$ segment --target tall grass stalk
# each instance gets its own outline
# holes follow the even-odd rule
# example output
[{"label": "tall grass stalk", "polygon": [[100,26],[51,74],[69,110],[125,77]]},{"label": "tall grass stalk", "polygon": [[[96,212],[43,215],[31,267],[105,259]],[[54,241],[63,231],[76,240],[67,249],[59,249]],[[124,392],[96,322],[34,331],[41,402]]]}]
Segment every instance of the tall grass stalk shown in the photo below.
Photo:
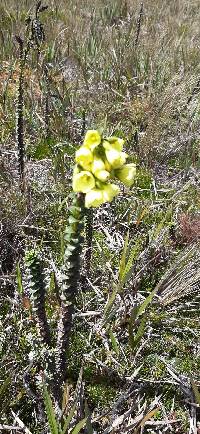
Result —
[{"label": "tall grass stalk", "polygon": [[24,116],[23,112],[24,106],[24,89],[23,91],[24,83],[24,41],[18,36],[15,37],[19,45],[19,54],[20,66],[19,79],[17,91],[16,115],[16,136],[18,151],[18,167],[20,179],[20,183],[21,191],[24,191],[24,166],[25,168],[24,159],[25,155],[24,144]]},{"label": "tall grass stalk", "polygon": [[144,13],[144,5],[142,1],[140,8],[139,16],[138,16],[136,29],[135,46],[136,48],[138,45],[139,39],[141,27],[143,15]]}]

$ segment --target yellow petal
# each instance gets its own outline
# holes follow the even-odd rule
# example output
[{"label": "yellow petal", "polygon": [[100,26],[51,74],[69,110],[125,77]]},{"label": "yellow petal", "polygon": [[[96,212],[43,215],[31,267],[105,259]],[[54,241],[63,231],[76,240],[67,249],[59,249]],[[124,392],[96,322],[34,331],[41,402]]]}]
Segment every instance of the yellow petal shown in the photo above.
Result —
[{"label": "yellow petal", "polygon": [[103,197],[103,192],[101,189],[93,188],[92,190],[87,193],[86,192],[85,199],[85,207],[88,208],[94,207],[98,207],[105,202],[104,195]]},{"label": "yellow petal", "polygon": [[95,185],[95,180],[92,174],[88,171],[82,171],[79,173],[74,175],[73,178],[73,189],[75,192],[79,192],[86,193],[93,189]]},{"label": "yellow petal", "polygon": [[91,167],[91,172],[92,170],[93,174],[96,174],[96,172],[101,170],[105,170],[105,166],[104,162],[101,158],[94,156],[94,157]]},{"label": "yellow petal", "polygon": [[115,171],[115,174],[117,177],[125,186],[130,187],[133,185],[135,176],[136,174],[136,166],[134,163],[130,163],[125,165],[119,169]]},{"label": "yellow petal", "polygon": [[110,143],[106,140],[103,141],[103,146],[105,150],[110,150],[111,148],[111,147]]},{"label": "yellow petal", "polygon": [[101,143],[101,137],[100,133],[96,130],[88,130],[85,136],[84,143],[82,144],[92,150]]},{"label": "yellow petal", "polygon": [[115,196],[118,195],[120,190],[118,186],[114,184],[106,184],[103,188],[103,193],[105,201],[108,202],[112,201]]},{"label": "yellow petal", "polygon": [[91,151],[87,148],[83,146],[76,151],[75,157],[76,163],[80,165],[83,169],[88,170],[90,170],[92,161],[93,161],[93,155]]},{"label": "yellow petal", "polygon": [[109,143],[115,150],[122,151],[124,143],[124,140],[120,138],[114,137],[116,136],[111,136],[106,139]]},{"label": "yellow petal", "polygon": [[127,154],[123,152],[119,152],[119,151],[112,149],[110,149],[105,151],[106,157],[108,161],[108,163],[113,167],[111,168],[115,169],[119,168],[124,165],[127,157]]}]

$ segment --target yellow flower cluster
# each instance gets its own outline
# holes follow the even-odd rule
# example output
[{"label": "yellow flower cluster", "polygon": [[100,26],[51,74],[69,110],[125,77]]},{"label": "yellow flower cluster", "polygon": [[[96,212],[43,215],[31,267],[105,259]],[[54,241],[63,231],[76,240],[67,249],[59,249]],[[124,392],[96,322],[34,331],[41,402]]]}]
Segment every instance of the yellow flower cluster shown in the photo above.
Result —
[{"label": "yellow flower cluster", "polygon": [[104,140],[97,130],[89,130],[86,134],[83,144],[76,152],[75,158],[76,162],[73,175],[73,190],[76,192],[80,192],[85,193],[85,204],[86,208],[97,207],[106,202],[110,202],[120,192],[118,185],[111,183],[112,179],[116,178],[121,181],[124,185],[128,187],[132,186],[136,172],[136,167],[134,163],[126,164],[125,163],[128,156],[123,150],[124,140],[116,137],[109,137]]}]

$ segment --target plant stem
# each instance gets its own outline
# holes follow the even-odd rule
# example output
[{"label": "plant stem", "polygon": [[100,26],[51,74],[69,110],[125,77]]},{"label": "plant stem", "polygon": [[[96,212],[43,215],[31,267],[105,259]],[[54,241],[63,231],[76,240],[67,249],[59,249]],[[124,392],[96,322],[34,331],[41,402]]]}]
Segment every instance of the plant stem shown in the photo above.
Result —
[{"label": "plant stem", "polygon": [[80,257],[82,249],[82,243],[83,239],[81,235],[81,232],[83,228],[84,204],[84,198],[83,194],[78,194],[75,198],[71,207],[70,208],[70,213],[67,226],[65,231],[64,238],[66,242],[66,248],[64,253],[63,264],[61,272],[61,299],[60,316],[58,325],[58,329],[56,351],[56,383],[54,389],[54,395],[57,403],[60,405],[62,396],[62,386],[66,376],[67,361],[66,352],[69,346],[69,340],[73,323],[72,315],[74,311],[75,299],[77,292],[79,276],[80,276]]},{"label": "plant stem", "polygon": [[93,231],[93,211],[92,209],[88,209],[86,215],[86,225],[85,229],[86,243],[85,263],[86,276],[88,277],[88,276],[90,272],[91,265],[92,249]]}]

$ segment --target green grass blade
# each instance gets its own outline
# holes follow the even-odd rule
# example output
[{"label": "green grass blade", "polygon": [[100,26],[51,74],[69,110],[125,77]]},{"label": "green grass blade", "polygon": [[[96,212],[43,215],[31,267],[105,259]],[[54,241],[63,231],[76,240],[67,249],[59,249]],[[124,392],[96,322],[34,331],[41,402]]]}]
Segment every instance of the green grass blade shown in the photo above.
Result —
[{"label": "green grass blade", "polygon": [[64,425],[62,432],[62,434],[67,434],[67,431],[70,423],[75,413],[77,405],[77,402],[75,402],[70,411],[69,414],[66,419]]},{"label": "green grass blade", "polygon": [[123,275],[125,270],[126,264],[126,260],[128,247],[129,241],[129,230],[128,230],[126,235],[123,249],[120,262],[119,269],[119,276],[120,282],[123,278]]},{"label": "green grass blade", "polygon": [[129,328],[129,343],[132,350],[133,350],[137,347],[144,335],[146,327],[147,317],[142,317],[142,318],[137,331],[134,337],[133,333],[133,329],[132,331],[130,327]]},{"label": "green grass blade", "polygon": [[55,412],[53,407],[51,398],[49,394],[45,385],[44,384],[44,389],[43,393],[44,399],[45,408],[47,416],[49,427],[51,431],[51,434],[59,434],[60,432],[58,424],[56,420]]},{"label": "green grass blade", "polygon": [[114,285],[114,289],[108,300],[108,303],[107,301],[104,311],[105,316],[107,314],[108,314],[113,304],[117,294],[119,290],[119,285]]},{"label": "green grass blade", "polygon": [[19,262],[17,262],[16,271],[16,280],[18,293],[21,295],[23,295],[24,289],[23,291],[22,278]]},{"label": "green grass blade", "polygon": [[67,431],[69,427],[69,425],[75,413],[76,412],[79,395],[80,387],[82,383],[83,369],[82,367],[80,370],[79,376],[76,387],[75,394],[74,403],[64,423],[64,428],[63,426],[62,434],[67,434]]},{"label": "green grass blade", "polygon": [[78,434],[80,431],[85,425],[86,424],[87,418],[85,418],[79,422],[76,426],[71,433],[72,434]]},{"label": "green grass blade", "polygon": [[[11,381],[11,376],[9,375],[3,383],[0,388],[0,413],[6,409],[4,408],[7,408],[9,404],[8,402],[6,393],[8,388],[9,388]],[[5,401],[5,406],[4,404]]]},{"label": "green grass blade", "polygon": [[152,301],[157,291],[157,288],[155,288],[147,297],[144,301],[140,306],[138,310],[137,317],[138,318],[146,309]]},{"label": "green grass blade", "polygon": [[112,347],[116,354],[119,355],[119,343],[115,336],[114,335],[111,329],[109,332],[109,333],[111,341]]},{"label": "green grass blade", "polygon": [[133,264],[136,259],[140,251],[141,241],[140,239],[138,240],[136,240],[136,242],[132,249],[131,250],[128,260],[121,275],[121,279],[123,286],[129,279],[133,271]]},{"label": "green grass blade", "polygon": [[87,401],[85,401],[85,415],[87,419],[86,422],[86,426],[87,434],[92,434],[94,433],[91,421],[91,413],[87,403]]}]

